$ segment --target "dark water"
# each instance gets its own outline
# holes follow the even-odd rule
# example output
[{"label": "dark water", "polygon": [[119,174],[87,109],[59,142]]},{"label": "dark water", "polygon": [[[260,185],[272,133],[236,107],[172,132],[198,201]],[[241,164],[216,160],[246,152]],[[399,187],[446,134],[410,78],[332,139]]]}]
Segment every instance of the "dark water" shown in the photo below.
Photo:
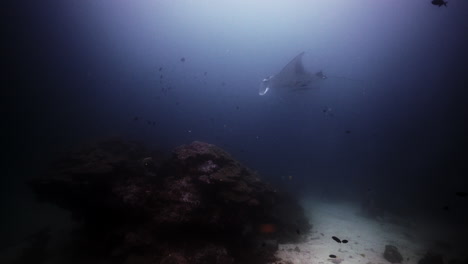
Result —
[{"label": "dark water", "polygon": [[[338,200],[360,201],[370,191],[389,211],[438,219],[447,224],[468,222],[468,198],[455,195],[468,190],[467,130],[466,126],[467,98],[468,1],[453,0],[445,7],[433,6],[429,0],[412,1],[129,1],[20,1],[5,7],[3,42],[3,115],[2,130],[3,170],[1,177],[2,233],[7,234],[4,243],[16,236],[27,235],[49,221],[48,212],[56,213],[54,208],[36,204],[24,181],[35,176],[63,151],[84,142],[115,136],[145,142],[149,147],[168,151],[176,146],[198,140],[218,145],[261,174],[264,179],[296,193],[301,197],[316,195]],[[329,77],[317,89],[280,97],[258,95],[259,82],[266,76],[278,73],[287,62],[303,50],[305,68],[313,72],[323,70]],[[449,216],[443,209],[444,205],[451,207]],[[52,217],[59,223],[62,216]]]}]

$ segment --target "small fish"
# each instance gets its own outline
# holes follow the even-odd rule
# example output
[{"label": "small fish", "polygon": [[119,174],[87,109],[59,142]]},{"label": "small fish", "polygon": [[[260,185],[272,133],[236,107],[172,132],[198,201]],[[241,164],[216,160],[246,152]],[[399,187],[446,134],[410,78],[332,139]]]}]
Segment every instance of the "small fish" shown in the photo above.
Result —
[{"label": "small fish", "polygon": [[322,110],[323,113],[328,116],[333,116],[332,108],[328,106],[324,106],[324,108]]},{"label": "small fish", "polygon": [[464,191],[459,191],[461,192],[456,192],[456,195],[460,197],[467,197],[468,195],[468,193]]},{"label": "small fish", "polygon": [[300,230],[298,229],[296,229],[296,232],[299,236],[300,234]]},{"label": "small fish", "polygon": [[350,134],[352,132],[350,130],[346,130],[345,132],[346,134]]},{"label": "small fish", "polygon": [[153,127],[156,123],[154,120],[152,123]]},{"label": "small fish", "polygon": [[335,236],[332,236],[332,239],[338,243],[341,243],[341,240]]},{"label": "small fish", "polygon": [[185,62],[186,59],[183,57],[179,60],[182,62]]},{"label": "small fish", "polygon": [[348,240],[343,240],[340,242],[344,243],[348,243]]},{"label": "small fish", "polygon": [[137,120],[139,119],[138,116],[135,116],[133,120],[135,121],[139,121]]},{"label": "small fish", "polygon": [[445,211],[449,211],[449,206],[444,206],[442,209]]},{"label": "small fish", "polygon": [[447,7],[447,3],[448,3],[447,1],[439,0],[433,0],[431,3],[434,5],[441,7],[443,5]]},{"label": "small fish", "polygon": [[204,76],[207,76],[207,72],[204,72]]},{"label": "small fish", "polygon": [[332,258],[336,258],[336,255],[330,254],[329,257]]},{"label": "small fish", "polygon": [[160,78],[161,79],[163,79],[163,75],[161,73]]},{"label": "small fish", "polygon": [[161,66],[159,69],[160,73],[161,72],[163,68]]},{"label": "small fish", "polygon": [[320,71],[315,74],[315,75],[320,78],[323,79],[327,79],[328,77],[322,72],[324,71]]},{"label": "small fish", "polygon": [[151,121],[147,120],[147,124],[150,125],[151,123]]},{"label": "small fish", "polygon": [[147,157],[143,159],[142,162],[142,163],[144,167],[149,167],[152,163],[153,165],[153,161],[152,157]]},{"label": "small fish", "polygon": [[239,106],[236,106],[236,109],[239,110]]}]

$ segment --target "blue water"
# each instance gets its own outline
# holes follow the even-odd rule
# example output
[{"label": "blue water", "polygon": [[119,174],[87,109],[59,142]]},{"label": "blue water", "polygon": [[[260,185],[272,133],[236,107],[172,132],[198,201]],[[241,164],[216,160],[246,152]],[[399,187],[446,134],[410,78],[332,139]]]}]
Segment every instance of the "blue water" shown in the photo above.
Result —
[{"label": "blue water", "polygon": [[[2,200],[12,211],[23,211],[18,201],[30,196],[23,184],[26,179],[38,174],[61,151],[84,142],[115,136],[142,141],[150,147],[168,151],[176,146],[198,140],[216,144],[262,175],[264,180],[302,195],[318,193],[335,198],[358,200],[369,189],[375,191],[390,208],[406,207],[406,211],[433,212],[450,202],[465,212],[468,204],[455,197],[455,192],[467,190],[467,145],[466,134],[467,93],[468,1],[450,0],[447,7],[436,7],[428,0],[408,1],[342,0],[310,1],[187,1],[145,1],[101,0],[20,2],[5,8],[7,26],[2,42],[6,43],[6,89],[2,93],[7,108],[4,123],[4,151],[8,157],[1,183]],[[277,72],[302,50],[306,52],[303,60],[306,69],[311,72],[322,70],[330,77],[316,89],[279,97],[258,95],[260,80]],[[294,180],[285,180],[290,174]],[[466,218],[466,212],[457,217]]]}]

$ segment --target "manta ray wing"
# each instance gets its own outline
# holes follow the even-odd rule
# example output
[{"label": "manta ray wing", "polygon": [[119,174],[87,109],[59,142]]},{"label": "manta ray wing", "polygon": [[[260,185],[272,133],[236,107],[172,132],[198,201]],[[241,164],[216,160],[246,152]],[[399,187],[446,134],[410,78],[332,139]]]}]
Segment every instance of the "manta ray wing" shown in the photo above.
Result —
[{"label": "manta ray wing", "polygon": [[288,91],[302,90],[311,89],[310,84],[317,79],[318,79],[315,75],[308,72],[305,69],[302,62],[302,58],[305,52],[302,52],[293,59],[274,77],[272,87],[277,90],[284,89]]},{"label": "manta ray wing", "polygon": [[302,52],[299,54],[293,59],[276,75],[274,77],[273,87],[279,88],[280,87],[288,87],[294,84],[297,79],[301,76],[305,74],[304,66],[303,66],[302,62],[302,58],[304,54],[304,52]]},{"label": "manta ray wing", "polygon": [[294,58],[284,67],[283,68],[278,75],[287,74],[293,74],[297,75],[304,74],[305,72],[304,67],[302,62],[302,58],[305,53],[306,52],[302,52],[299,54]]}]

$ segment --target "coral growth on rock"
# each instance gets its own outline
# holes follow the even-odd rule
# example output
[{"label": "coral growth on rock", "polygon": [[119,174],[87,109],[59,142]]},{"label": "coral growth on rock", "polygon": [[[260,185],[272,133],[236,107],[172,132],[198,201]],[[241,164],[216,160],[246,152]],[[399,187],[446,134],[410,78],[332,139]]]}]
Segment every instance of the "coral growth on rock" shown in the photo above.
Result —
[{"label": "coral growth on rock", "polygon": [[269,185],[261,181],[257,175],[234,159],[228,153],[214,145],[198,142],[176,148],[169,159],[160,162],[140,145],[115,140],[101,143],[78,151],[58,161],[44,176],[33,181],[32,186],[40,199],[56,204],[70,211],[81,221],[85,243],[80,250],[99,248],[94,254],[117,263],[131,262],[136,259],[150,261],[146,263],[261,263],[271,261],[277,247],[267,247],[263,245],[301,240],[311,227],[300,206],[291,196],[277,191]]}]

